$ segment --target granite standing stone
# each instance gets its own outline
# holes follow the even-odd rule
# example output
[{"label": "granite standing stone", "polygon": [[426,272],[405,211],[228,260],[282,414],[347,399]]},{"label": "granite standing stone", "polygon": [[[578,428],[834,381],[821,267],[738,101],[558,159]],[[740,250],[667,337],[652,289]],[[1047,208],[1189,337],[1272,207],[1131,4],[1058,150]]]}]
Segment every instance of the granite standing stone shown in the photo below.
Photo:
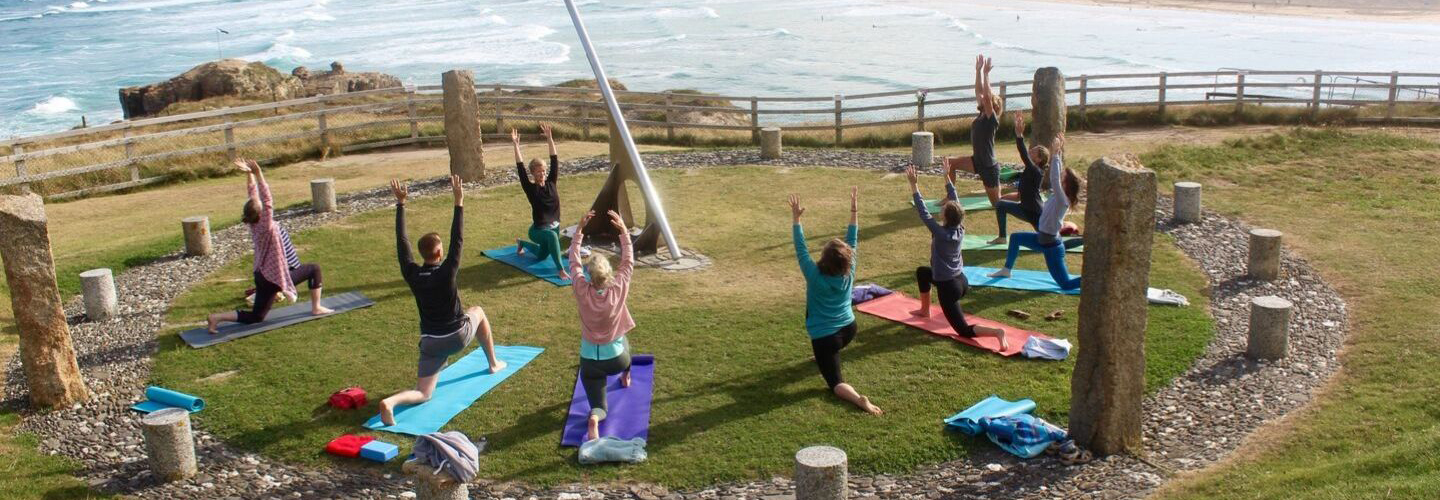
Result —
[{"label": "granite standing stone", "polygon": [[1147,290],[1155,223],[1156,178],[1154,172],[1144,168],[1132,154],[1116,159],[1100,158],[1088,170],[1088,201],[1085,213],[1085,249],[1078,324],[1078,352],[1071,383],[1070,434],[1080,445],[1102,455],[1141,450],[1145,372],[1145,335],[1148,318]]},{"label": "granite standing stone", "polygon": [[1067,113],[1064,75],[1056,67],[1045,67],[1037,70],[1034,75],[1031,115],[1029,119],[1031,135],[1029,144],[1051,147],[1056,137],[1067,129]]},{"label": "granite standing stone", "polygon": [[473,73],[468,70],[451,70],[442,74],[443,103],[445,132],[450,161],[450,174],[459,176],[464,182],[474,182],[483,179],[486,173],[484,164],[481,129],[478,121],[479,107],[474,84]]},{"label": "granite standing stone", "polygon": [[78,366],[57,283],[48,232],[48,223],[41,196],[31,193],[24,195],[0,195],[0,248],[14,316],[19,329],[21,366],[28,386],[30,403],[40,408],[55,408],[86,400],[89,395]]}]

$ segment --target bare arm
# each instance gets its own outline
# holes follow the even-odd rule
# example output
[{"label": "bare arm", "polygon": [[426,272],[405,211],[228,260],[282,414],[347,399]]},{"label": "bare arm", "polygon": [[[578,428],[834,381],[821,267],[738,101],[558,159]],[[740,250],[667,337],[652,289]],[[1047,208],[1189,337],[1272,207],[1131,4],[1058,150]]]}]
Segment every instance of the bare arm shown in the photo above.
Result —
[{"label": "bare arm", "polygon": [[512,128],[511,133],[512,147],[515,160],[517,165],[521,165],[523,170],[524,159],[520,147],[520,141],[518,131]]},{"label": "bare arm", "polygon": [[975,87],[974,94],[982,115],[988,113],[990,101],[989,94],[988,82],[983,79],[982,74],[984,63],[984,56],[980,55],[976,57],[974,83]]},{"label": "bare arm", "polygon": [[547,125],[541,125],[541,130],[547,141],[550,156],[558,156],[558,152],[553,137],[553,131],[551,125],[545,124]]},{"label": "bare arm", "polygon": [[572,237],[572,242],[567,252],[569,263],[569,273],[572,277],[575,283],[580,283],[578,277],[582,275],[582,266],[579,251],[584,238],[583,231],[590,220],[594,215],[594,211],[590,210],[584,215],[576,227],[576,231]]}]

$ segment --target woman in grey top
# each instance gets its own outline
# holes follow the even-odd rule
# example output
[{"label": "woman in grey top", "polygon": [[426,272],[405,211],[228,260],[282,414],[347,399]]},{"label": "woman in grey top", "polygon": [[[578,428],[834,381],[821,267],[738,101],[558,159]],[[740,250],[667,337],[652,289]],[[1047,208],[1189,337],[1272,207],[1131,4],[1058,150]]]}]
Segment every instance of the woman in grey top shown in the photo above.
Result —
[{"label": "woman in grey top", "polygon": [[[1003,111],[1003,101],[991,88],[989,76],[993,66],[993,60],[980,55],[976,57],[975,70],[975,93],[978,115],[971,124],[971,134],[972,156],[943,160],[947,172],[953,172],[957,169],[969,170],[980,177],[987,197],[993,206],[998,206],[1001,199],[1001,188],[999,178],[999,165],[995,152],[995,142],[1000,116]],[[1000,235],[988,243],[994,244],[1004,243],[1006,239],[1006,214],[997,209],[996,217]]]},{"label": "woman in grey top", "polygon": [[943,224],[935,220],[925,207],[918,185],[918,174],[912,165],[907,170],[907,176],[919,217],[931,232],[932,238],[930,266],[917,267],[916,276],[920,292],[921,308],[911,313],[918,317],[931,317],[930,290],[932,286],[938,290],[940,307],[946,319],[958,335],[971,338],[981,335],[994,337],[999,341],[1002,351],[1010,348],[1003,329],[968,324],[958,301],[968,292],[968,281],[964,273],[961,249],[964,236],[963,215],[954,186],[947,178],[946,185],[947,195],[941,206]]},{"label": "woman in grey top", "polygon": [[1081,185],[1079,178],[1072,170],[1064,166],[1062,156],[1064,144],[1064,135],[1057,136],[1051,150],[1051,164],[1048,171],[1050,186],[1063,186],[1054,190],[1051,197],[1044,202],[1036,233],[1022,232],[1012,234],[1009,243],[1005,267],[989,275],[991,277],[1010,277],[1021,246],[1043,253],[1049,273],[1063,291],[1080,288],[1082,278],[1070,276],[1065,262],[1066,248],[1059,237],[1067,213],[1073,201],[1077,199]]}]

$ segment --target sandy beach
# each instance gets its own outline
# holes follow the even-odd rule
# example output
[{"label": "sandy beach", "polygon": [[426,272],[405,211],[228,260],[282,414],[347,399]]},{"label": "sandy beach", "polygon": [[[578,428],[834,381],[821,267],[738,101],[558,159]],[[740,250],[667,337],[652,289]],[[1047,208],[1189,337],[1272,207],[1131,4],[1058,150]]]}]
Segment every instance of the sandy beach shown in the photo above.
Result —
[{"label": "sandy beach", "polygon": [[1440,0],[1040,0],[1051,2],[1108,6],[1126,6],[1135,8],[1164,9],[1187,9],[1249,14],[1296,16],[1337,19],[1422,23],[1440,23]]}]

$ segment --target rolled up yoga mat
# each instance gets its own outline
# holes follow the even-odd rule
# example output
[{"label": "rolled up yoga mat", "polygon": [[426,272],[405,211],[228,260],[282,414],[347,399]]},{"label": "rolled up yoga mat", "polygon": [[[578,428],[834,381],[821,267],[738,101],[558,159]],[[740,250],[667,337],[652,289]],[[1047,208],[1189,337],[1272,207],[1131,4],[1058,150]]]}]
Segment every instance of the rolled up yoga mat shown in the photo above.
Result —
[{"label": "rolled up yoga mat", "polygon": [[147,400],[130,406],[132,410],[147,413],[168,408],[180,408],[192,413],[202,410],[205,406],[204,401],[198,397],[176,391],[155,386],[151,386],[146,389],[145,394]]},{"label": "rolled up yoga mat", "polygon": [[966,409],[944,420],[945,424],[968,435],[978,435],[985,430],[977,422],[982,418],[994,418],[1032,413],[1036,407],[1035,401],[1028,399],[1023,399],[1012,402],[992,395]]}]

